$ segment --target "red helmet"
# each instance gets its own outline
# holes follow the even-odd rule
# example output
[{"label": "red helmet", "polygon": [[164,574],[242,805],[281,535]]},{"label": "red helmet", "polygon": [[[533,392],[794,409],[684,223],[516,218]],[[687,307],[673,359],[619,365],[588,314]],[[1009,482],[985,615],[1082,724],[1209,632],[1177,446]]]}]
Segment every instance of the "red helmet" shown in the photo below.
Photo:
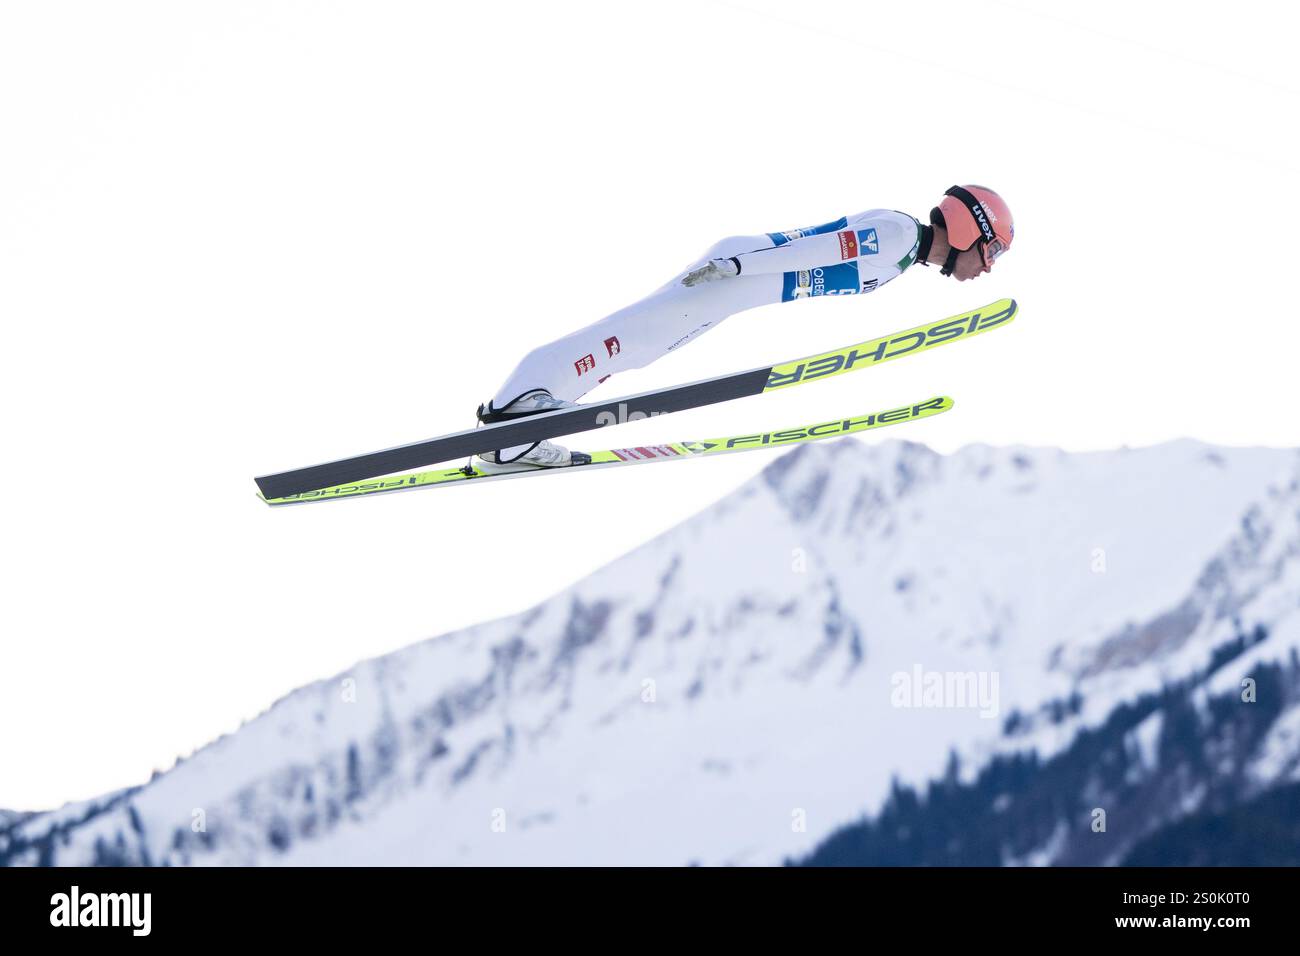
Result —
[{"label": "red helmet", "polygon": [[978,185],[950,186],[937,207],[931,210],[931,223],[945,228],[952,253],[943,273],[949,274],[956,253],[968,250],[978,243],[984,262],[988,266],[1009,248],[1014,236],[1013,218],[1005,201],[993,190]]}]

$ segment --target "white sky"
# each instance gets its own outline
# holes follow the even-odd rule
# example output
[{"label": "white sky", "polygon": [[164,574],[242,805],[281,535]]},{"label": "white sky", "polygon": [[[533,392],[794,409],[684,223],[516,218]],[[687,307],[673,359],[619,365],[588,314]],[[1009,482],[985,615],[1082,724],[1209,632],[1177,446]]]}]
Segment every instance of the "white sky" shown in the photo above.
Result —
[{"label": "white sky", "polygon": [[766,455],[426,492],[270,512],[254,496],[250,476],[462,429],[524,350],[640,298],[721,236],[792,228],[878,205],[922,216],[953,181],[994,185],[1015,209],[1018,242],[993,275],[962,286],[919,268],[873,296],[775,306],[742,315],[650,369],[608,382],[602,396],[768,364],[871,337],[1012,295],[1023,307],[1014,327],[957,347],[804,389],[603,432],[598,445],[702,437],[860,413],[944,392],[958,399],[950,415],[894,433],[948,450],[972,441],[1102,448],[1189,436],[1230,444],[1300,445],[1294,405],[1298,143],[1293,15],[1282,4],[663,2],[636,7],[604,3],[170,2],[0,3],[0,306],[8,493],[0,501],[0,807],[39,808],[140,781],[304,683],[433,634],[527,607],[724,494],[771,460]]}]

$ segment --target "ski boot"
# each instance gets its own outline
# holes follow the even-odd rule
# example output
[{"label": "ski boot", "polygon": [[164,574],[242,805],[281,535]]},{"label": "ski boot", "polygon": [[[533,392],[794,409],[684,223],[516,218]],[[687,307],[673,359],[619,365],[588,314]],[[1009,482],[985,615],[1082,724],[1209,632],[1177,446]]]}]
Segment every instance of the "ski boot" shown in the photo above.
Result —
[{"label": "ski boot", "polygon": [[[574,452],[547,439],[535,443],[519,445],[483,453],[475,457],[473,466],[484,473],[499,473],[586,464],[590,463],[591,457],[585,453]],[[554,398],[546,389],[536,389],[525,393],[499,409],[493,407],[491,402],[478,406],[477,417],[482,425],[520,417],[575,407],[575,403]]]}]

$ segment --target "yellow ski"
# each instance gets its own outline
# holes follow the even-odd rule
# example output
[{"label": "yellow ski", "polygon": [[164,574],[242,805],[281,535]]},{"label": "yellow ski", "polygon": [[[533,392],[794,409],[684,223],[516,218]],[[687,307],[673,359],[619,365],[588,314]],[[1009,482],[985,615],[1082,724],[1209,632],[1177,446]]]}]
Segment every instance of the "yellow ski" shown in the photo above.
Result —
[{"label": "yellow ski", "polygon": [[556,468],[527,467],[511,472],[484,472],[469,465],[454,469],[438,469],[344,484],[277,498],[262,499],[272,506],[360,497],[377,494],[501,479],[582,472],[597,468],[685,460],[708,456],[782,447],[843,436],[934,416],[952,409],[953,400],[944,395],[926,401],[859,416],[766,432],[744,434],[711,439],[638,446],[593,452],[589,463]]}]

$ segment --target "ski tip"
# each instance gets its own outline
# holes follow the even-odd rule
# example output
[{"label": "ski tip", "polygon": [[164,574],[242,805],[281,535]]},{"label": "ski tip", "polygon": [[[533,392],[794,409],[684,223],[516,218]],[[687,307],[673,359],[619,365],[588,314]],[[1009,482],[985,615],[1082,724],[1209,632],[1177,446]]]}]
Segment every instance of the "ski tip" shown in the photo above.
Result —
[{"label": "ski tip", "polygon": [[1007,318],[1013,317],[1018,310],[1018,303],[1014,298],[1008,297],[1004,297],[972,311],[985,314],[989,314],[1006,315]]},{"label": "ski tip", "polygon": [[952,397],[945,395],[940,395],[924,401],[916,403],[912,406],[914,417],[925,417],[949,411],[955,405]]},{"label": "ski tip", "polygon": [[1014,298],[1006,297],[994,301],[963,314],[965,316],[985,316],[997,320],[991,324],[1002,324],[1015,318],[1018,311],[1018,303]]}]

